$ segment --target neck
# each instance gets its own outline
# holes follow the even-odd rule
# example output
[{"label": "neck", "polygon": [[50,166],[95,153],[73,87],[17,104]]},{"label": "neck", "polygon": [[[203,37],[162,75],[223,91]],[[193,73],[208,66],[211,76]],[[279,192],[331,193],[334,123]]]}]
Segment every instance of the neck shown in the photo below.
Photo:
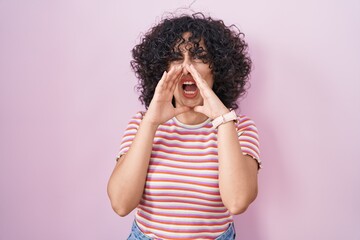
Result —
[{"label": "neck", "polygon": [[201,113],[195,112],[194,110],[190,110],[190,111],[183,113],[177,116],[176,115],[177,120],[185,124],[190,125],[194,125],[199,124],[203,122],[209,118],[205,115]]}]

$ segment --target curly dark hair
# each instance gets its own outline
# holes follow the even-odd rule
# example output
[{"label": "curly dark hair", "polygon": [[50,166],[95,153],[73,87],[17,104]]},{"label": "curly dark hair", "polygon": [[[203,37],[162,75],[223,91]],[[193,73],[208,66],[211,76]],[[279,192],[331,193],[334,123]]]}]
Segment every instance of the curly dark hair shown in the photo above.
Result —
[{"label": "curly dark hair", "polygon": [[140,93],[139,99],[147,109],[152,99],[157,83],[161,79],[163,72],[167,70],[170,64],[174,59],[175,52],[174,48],[178,42],[184,42],[182,35],[186,32],[190,32],[191,36],[189,40],[193,45],[195,49],[189,50],[196,52],[199,48],[199,43],[202,38],[208,53],[201,60],[210,64],[214,80],[213,90],[226,107],[234,109],[238,109],[237,99],[245,94],[252,63],[247,51],[248,46],[244,39],[244,34],[234,25],[226,26],[222,20],[217,20],[210,17],[206,17],[201,13],[194,13],[196,14],[176,16],[164,19],[157,25],[151,28],[142,38],[141,42],[133,48],[132,53],[133,59],[130,64],[138,79],[137,89]]}]

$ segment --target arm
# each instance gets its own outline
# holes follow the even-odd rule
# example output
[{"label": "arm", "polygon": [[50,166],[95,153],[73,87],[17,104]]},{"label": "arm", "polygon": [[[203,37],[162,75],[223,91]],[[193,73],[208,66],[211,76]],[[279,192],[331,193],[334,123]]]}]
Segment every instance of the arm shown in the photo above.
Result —
[{"label": "arm", "polygon": [[144,189],[152,148],[153,140],[157,129],[160,124],[179,114],[189,110],[187,107],[178,108],[174,108],[171,102],[174,90],[179,78],[181,71],[181,67],[174,67],[168,72],[164,73],[155,90],[154,96],[151,102],[147,112],[140,124],[138,131],[127,153],[120,158],[113,171],[108,183],[107,191],[114,211],[121,216],[125,216],[133,210],[140,202]]},{"label": "arm", "polygon": [[149,123],[144,119],[140,124],[138,131],[127,153],[121,156],[117,163],[109,180],[108,185],[108,194],[114,211],[121,216],[125,216],[133,210],[138,204],[141,198],[144,188],[153,140],[157,126]]},{"label": "arm", "polygon": [[[224,204],[232,214],[239,214],[245,211],[250,204],[257,196],[257,179],[258,165],[256,161],[249,156],[243,154],[238,138],[236,128],[234,122],[229,122],[218,126],[218,146],[219,168],[219,185],[221,198]],[[202,113],[213,119],[226,113],[229,111],[220,100],[199,74],[194,67],[190,65],[185,67],[190,71],[196,82],[204,101],[203,106],[198,106],[193,109],[196,111]]]},{"label": "arm", "polygon": [[218,144],[219,166],[219,184],[221,197],[224,204],[232,214],[239,214],[245,211],[250,204],[250,203],[254,201],[257,195],[257,182],[258,164],[252,157],[243,154],[239,142],[235,125],[232,121],[218,126]]}]

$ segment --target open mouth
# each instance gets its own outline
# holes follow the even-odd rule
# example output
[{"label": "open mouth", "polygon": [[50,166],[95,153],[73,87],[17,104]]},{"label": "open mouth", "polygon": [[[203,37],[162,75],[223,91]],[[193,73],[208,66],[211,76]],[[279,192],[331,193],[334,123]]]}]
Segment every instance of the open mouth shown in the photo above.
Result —
[{"label": "open mouth", "polygon": [[198,92],[198,89],[196,84],[194,80],[192,79],[185,79],[181,81],[183,91],[183,95],[188,98],[192,98],[196,96]]}]

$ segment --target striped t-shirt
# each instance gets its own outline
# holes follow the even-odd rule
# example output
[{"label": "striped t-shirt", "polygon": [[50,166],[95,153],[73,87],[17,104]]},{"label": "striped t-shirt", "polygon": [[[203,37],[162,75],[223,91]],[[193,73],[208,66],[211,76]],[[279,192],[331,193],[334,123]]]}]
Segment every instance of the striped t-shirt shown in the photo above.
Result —
[{"label": "striped t-shirt", "polygon": [[[223,204],[220,195],[218,181],[217,129],[213,128],[210,119],[198,125],[186,125],[173,118],[158,127],[154,138],[153,145],[144,192],[135,214],[136,221],[140,229],[148,236],[157,239],[214,239],[225,231],[233,220],[232,216]],[[257,129],[252,120],[245,116],[239,116],[236,125],[242,152],[251,156],[258,161],[260,166],[258,135]],[[119,156],[127,152],[134,138],[145,112],[138,112],[130,121],[125,131],[120,148]]]}]

